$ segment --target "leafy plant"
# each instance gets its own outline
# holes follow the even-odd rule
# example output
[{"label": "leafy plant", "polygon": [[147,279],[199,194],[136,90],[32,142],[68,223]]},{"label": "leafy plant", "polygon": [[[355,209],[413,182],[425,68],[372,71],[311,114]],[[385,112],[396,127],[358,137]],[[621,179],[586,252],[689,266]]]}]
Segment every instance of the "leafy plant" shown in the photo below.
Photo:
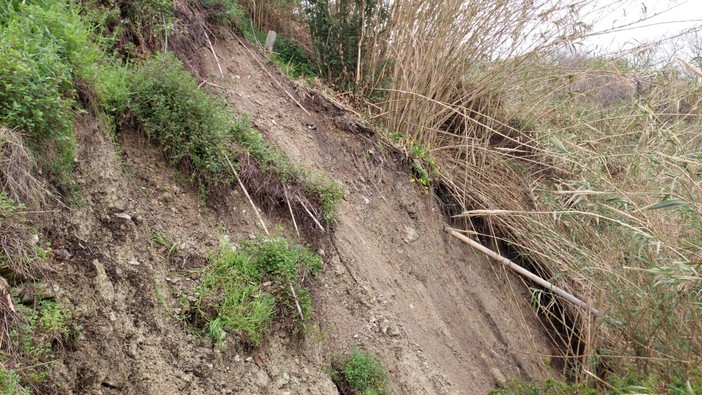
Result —
[{"label": "leafy plant", "polygon": [[40,384],[44,384],[52,372],[54,355],[53,347],[60,344],[67,345],[75,343],[81,328],[73,323],[72,312],[61,303],[45,299],[32,308],[20,305],[15,306],[21,319],[21,324],[10,332],[10,347],[5,351],[0,351],[0,361],[10,360],[21,368],[11,371],[0,369],[0,388],[14,389],[22,394],[23,388],[34,388]]},{"label": "leafy plant", "polygon": [[189,173],[192,180],[202,187],[206,188],[228,183],[232,180],[224,155],[232,152],[229,146],[232,136],[230,129],[230,120],[235,116],[223,101],[201,91],[193,77],[184,70],[180,61],[173,54],[161,53],[143,63],[140,68],[136,69],[130,79],[130,93],[129,110],[148,138],[162,146],[170,163],[178,165]]},{"label": "leafy plant", "polygon": [[346,393],[362,395],[386,395],[390,393],[388,387],[388,375],[386,371],[378,357],[355,346],[349,354],[342,357],[333,363],[332,370],[332,378],[340,389],[341,393]]},{"label": "leafy plant", "polygon": [[298,245],[291,245],[287,240],[280,238],[250,240],[242,241],[239,247],[235,249],[227,242],[223,241],[219,251],[211,257],[211,265],[204,273],[196,292],[197,299],[190,308],[191,313],[205,322],[203,326],[211,337],[218,341],[222,341],[228,332],[232,332],[244,340],[254,345],[260,344],[271,329],[272,323],[277,319],[299,331],[310,318],[312,312],[311,301],[307,289],[302,286],[300,279],[307,275],[313,275],[321,269],[322,259],[305,247]]},{"label": "leafy plant", "polygon": [[361,81],[357,80],[357,69],[363,65],[359,60],[367,56],[367,47],[370,43],[371,32],[384,23],[388,17],[387,7],[384,2],[375,0],[344,0],[336,2],[327,0],[314,0],[307,3],[305,7],[307,21],[322,74],[326,78],[345,88],[354,88]]}]

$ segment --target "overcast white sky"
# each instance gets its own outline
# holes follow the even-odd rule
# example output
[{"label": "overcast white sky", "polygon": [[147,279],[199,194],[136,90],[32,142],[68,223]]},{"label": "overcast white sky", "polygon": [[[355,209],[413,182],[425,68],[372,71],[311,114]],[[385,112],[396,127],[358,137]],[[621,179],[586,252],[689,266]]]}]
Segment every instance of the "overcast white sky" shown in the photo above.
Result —
[{"label": "overcast white sky", "polygon": [[[590,12],[587,16],[594,25],[594,33],[615,29],[612,33],[602,34],[595,34],[586,39],[584,43],[587,49],[596,49],[602,52],[609,52],[636,47],[642,43],[659,40],[667,36],[678,34],[686,29],[702,25],[702,0],[627,0],[623,1],[609,0],[602,0],[598,5],[591,7]],[[640,19],[645,19],[637,24]]]}]

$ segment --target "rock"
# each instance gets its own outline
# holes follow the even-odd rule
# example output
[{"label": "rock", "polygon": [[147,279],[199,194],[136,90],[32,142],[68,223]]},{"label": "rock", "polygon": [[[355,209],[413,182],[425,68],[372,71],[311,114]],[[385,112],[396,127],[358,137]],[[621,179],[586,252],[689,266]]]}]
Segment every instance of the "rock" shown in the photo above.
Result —
[{"label": "rock", "polygon": [[290,381],[290,376],[287,374],[289,373],[282,373],[284,374],[280,377],[278,379],[276,382],[277,388],[281,389],[282,388],[288,385]]},{"label": "rock", "polygon": [[56,258],[60,260],[66,260],[70,259],[72,255],[65,249],[61,248],[63,249],[57,249],[53,250],[53,253]]},{"label": "rock", "polygon": [[491,367],[490,371],[494,379],[497,386],[500,387],[504,387],[507,383],[507,381],[505,377],[500,370],[495,367]]},{"label": "rock", "polygon": [[419,238],[419,236],[417,232],[414,228],[410,226],[406,226],[404,229],[404,234],[403,239],[407,244],[411,243],[415,241]]},{"label": "rock", "polygon": [[132,219],[132,218],[129,214],[125,213],[116,213],[112,215],[116,216],[115,217],[129,221],[133,220]]},{"label": "rock", "polygon": [[239,354],[236,354],[234,358],[234,362],[238,362],[237,363],[241,361],[241,358]]},{"label": "rock", "polygon": [[252,380],[254,384],[260,388],[263,388],[267,386],[270,382],[270,378],[267,373],[264,369],[257,369],[255,374],[253,375]]},{"label": "rock", "polygon": [[252,357],[248,357],[244,360],[247,362],[252,362],[253,360],[253,358]]},{"label": "rock", "polygon": [[141,215],[137,215],[134,219],[134,221],[136,224],[140,224],[143,223],[143,217]]},{"label": "rock", "polygon": [[122,384],[108,376],[103,379],[101,385],[106,387],[108,388],[120,390],[122,388]]},{"label": "rock", "polygon": [[139,266],[141,263],[135,258],[131,258],[133,259],[130,259],[128,263],[131,265],[135,266]]},{"label": "rock", "polygon": [[399,329],[396,325],[390,325],[387,332],[389,336],[393,337],[397,337],[400,336],[401,333]]}]

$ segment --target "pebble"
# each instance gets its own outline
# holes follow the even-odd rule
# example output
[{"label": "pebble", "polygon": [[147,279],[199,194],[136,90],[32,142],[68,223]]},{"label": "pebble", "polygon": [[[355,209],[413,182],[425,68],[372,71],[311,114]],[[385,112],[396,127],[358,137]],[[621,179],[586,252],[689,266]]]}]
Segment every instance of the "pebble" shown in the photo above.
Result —
[{"label": "pebble", "polygon": [[497,386],[501,387],[506,385],[507,381],[505,377],[499,369],[495,367],[494,367],[490,369],[490,371],[494,378],[497,385]]},{"label": "pebble", "polygon": [[419,236],[417,232],[414,228],[410,226],[406,226],[404,229],[404,234],[403,239],[407,244],[411,243],[415,241],[419,238]]},{"label": "pebble", "polygon": [[251,362],[253,359],[252,357],[248,357],[244,360],[247,362]]},{"label": "pebble", "polygon": [[129,221],[133,220],[132,219],[132,218],[129,214],[125,213],[115,213],[114,215],[115,217]]},{"label": "pebble", "polygon": [[236,354],[234,358],[234,361],[238,363],[239,362],[241,361],[241,358],[239,354]]},{"label": "pebble", "polygon": [[55,257],[61,260],[67,260],[71,258],[71,254],[65,249],[57,249],[52,251]]}]

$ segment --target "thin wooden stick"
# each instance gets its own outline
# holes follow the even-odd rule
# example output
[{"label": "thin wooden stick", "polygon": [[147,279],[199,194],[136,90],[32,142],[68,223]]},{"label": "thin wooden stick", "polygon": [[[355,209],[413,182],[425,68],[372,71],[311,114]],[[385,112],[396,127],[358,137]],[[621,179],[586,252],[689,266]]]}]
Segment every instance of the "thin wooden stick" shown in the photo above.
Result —
[{"label": "thin wooden stick", "polygon": [[271,236],[262,217],[257,207],[250,196],[247,190],[243,184],[237,172],[226,153],[223,154],[230,168],[238,182],[239,185],[242,189],[245,195],[248,199],[262,226],[267,236]]},{"label": "thin wooden stick", "polygon": [[599,310],[582,301],[573,295],[523,268],[510,260],[489,249],[477,242],[465,236],[454,229],[446,227],[446,231],[454,237],[462,241],[491,258],[517,273],[540,285],[546,289],[562,297],[574,305],[596,317],[600,316]]},{"label": "thin wooden stick", "polygon": [[295,104],[299,107],[309,116],[311,115],[303,105],[293,97],[278,81],[258,59],[248,47],[240,40],[238,36],[234,35],[239,42],[247,51],[251,56],[261,67],[269,76],[290,98]]},{"label": "thin wooden stick", "polygon": [[298,238],[300,238],[300,234],[296,221],[290,202],[287,191],[287,185],[283,183],[284,192],[286,199],[286,200],[290,213],[295,229],[297,233]]},{"label": "thin wooden stick", "polygon": [[301,318],[301,322],[303,326],[303,330],[305,327],[304,316],[295,290],[293,286],[291,281],[289,279],[289,286],[292,292],[293,298],[295,302],[298,312]]},{"label": "thin wooden stick", "polygon": [[205,26],[203,24],[203,33],[204,33],[209,46],[211,51],[212,52],[216,62],[218,69],[220,73],[221,77],[225,77],[219,61],[218,56],[215,51],[207,33]]},{"label": "thin wooden stick", "polygon": [[317,219],[306,206],[302,200],[298,200],[299,202],[308,214],[313,220],[316,224],[322,231],[323,232],[325,232],[325,229]]}]

